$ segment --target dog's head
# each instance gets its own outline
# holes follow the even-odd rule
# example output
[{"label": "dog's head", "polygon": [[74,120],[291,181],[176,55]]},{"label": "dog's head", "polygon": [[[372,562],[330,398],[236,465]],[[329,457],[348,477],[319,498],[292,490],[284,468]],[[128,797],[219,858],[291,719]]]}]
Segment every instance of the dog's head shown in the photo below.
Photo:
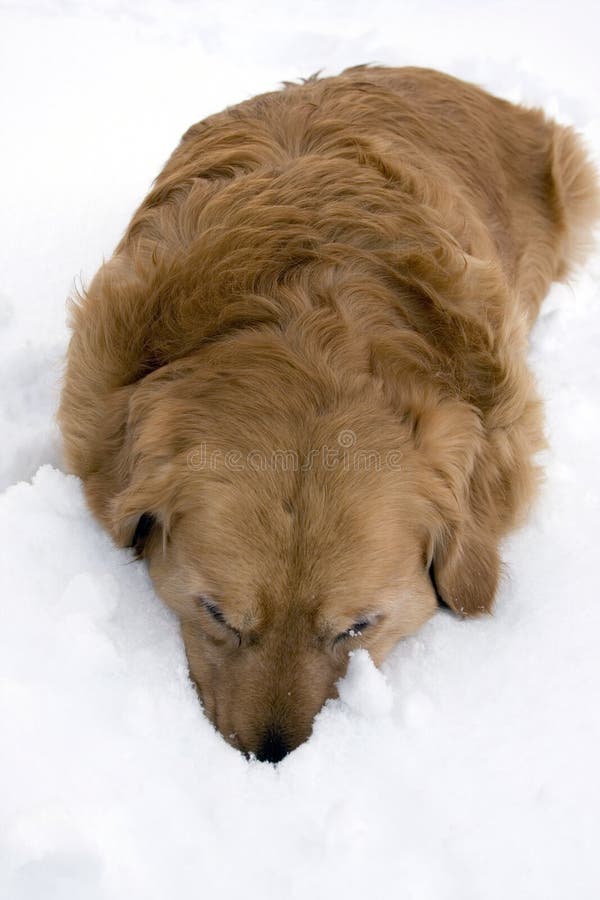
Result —
[{"label": "dog's head", "polygon": [[[476,459],[479,424],[474,412],[454,403],[451,409],[425,403],[401,416],[391,402],[381,378],[359,376],[341,386],[326,367],[307,366],[274,335],[251,334],[151,374],[128,393],[126,435],[110,476],[121,484],[106,513],[114,537],[146,558],[159,594],[180,618],[191,672],[208,715],[231,744],[262,759],[277,760],[308,737],[314,717],[345,672],[350,650],[364,646],[379,664],[401,637],[415,632],[436,610],[436,592],[430,573],[434,564],[438,591],[451,607],[470,613],[490,606],[497,575],[497,556],[492,536],[479,533],[465,497]],[[105,490],[106,475],[98,475],[87,484],[90,497]]]}]

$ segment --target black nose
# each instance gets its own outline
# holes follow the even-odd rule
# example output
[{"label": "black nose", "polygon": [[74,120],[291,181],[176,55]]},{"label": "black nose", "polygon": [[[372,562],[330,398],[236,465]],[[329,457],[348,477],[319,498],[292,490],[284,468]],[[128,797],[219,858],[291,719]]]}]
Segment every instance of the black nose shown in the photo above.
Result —
[{"label": "black nose", "polygon": [[256,758],[260,761],[264,761],[274,763],[281,761],[292,749],[279,729],[269,729],[266,733],[256,753]]}]

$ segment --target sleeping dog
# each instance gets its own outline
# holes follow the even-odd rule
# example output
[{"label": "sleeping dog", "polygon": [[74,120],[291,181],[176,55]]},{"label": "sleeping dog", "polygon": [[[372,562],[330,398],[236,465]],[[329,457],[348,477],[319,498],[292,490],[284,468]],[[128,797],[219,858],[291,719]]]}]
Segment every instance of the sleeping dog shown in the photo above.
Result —
[{"label": "sleeping dog", "polygon": [[522,518],[533,496],[538,475],[533,456],[543,442],[540,403],[525,360],[527,337],[549,285],[582,259],[599,206],[595,175],[576,134],[536,111],[509,104],[457,79],[426,69],[355,67],[334,78],[313,78],[229,108],[190,127],[130,223],[114,254],[72,305],[72,333],[60,412],[67,464],[83,481],[90,508],[118,543],[146,559],[158,594],[179,616],[191,674],[209,717],[232,745],[263,760],[277,761],[309,736],[315,715],[344,674],[351,649],[365,646],[376,663],[434,614],[439,599],[464,617],[491,612],[499,576],[499,541]]}]

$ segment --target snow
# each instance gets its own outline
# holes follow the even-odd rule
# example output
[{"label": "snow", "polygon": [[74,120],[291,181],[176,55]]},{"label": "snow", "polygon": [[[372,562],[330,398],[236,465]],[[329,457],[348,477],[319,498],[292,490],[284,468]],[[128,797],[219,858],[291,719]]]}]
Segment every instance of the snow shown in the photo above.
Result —
[{"label": "snow", "polygon": [[144,567],[116,548],[89,515],[77,480],[61,471],[60,447],[53,417],[67,336],[64,300],[75,282],[88,279],[119,238],[129,216],[185,127],[212,111],[322,67],[329,73],[363,61],[431,65],[477,81],[508,98],[539,105],[583,131],[596,154],[600,153],[597,17],[592,4],[457,2],[328,2],[242,4],[167,0],[75,3],[68,0],[33,0],[1,4],[0,57],[3,184],[0,272],[0,490],[0,897],[10,900],[161,900],[186,896],[221,898],[392,897],[396,900],[596,900],[600,883],[600,778],[600,665],[598,656],[597,543],[600,484],[596,456],[600,438],[600,255],[568,286],[554,286],[532,338],[531,361],[547,404],[546,484],[526,526],[507,541],[505,574],[494,618],[465,622],[441,611],[417,636],[400,644],[380,672],[363,651],[355,653],[338,699],[325,705],[310,740],[277,766],[246,760],[224,742],[204,717],[189,680],[176,621],[155,596]]}]

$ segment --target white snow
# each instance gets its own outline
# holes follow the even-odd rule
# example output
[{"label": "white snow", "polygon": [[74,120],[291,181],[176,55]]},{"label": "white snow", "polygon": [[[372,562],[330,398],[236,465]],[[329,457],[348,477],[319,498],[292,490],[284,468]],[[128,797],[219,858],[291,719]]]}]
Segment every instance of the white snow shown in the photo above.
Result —
[{"label": "white snow", "polygon": [[595,900],[600,894],[600,691],[598,569],[600,402],[600,255],[568,286],[553,287],[533,336],[530,355],[547,407],[546,483],[527,525],[505,545],[506,572],[494,618],[465,622],[441,612],[420,634],[400,645],[380,672],[363,651],[355,654],[337,701],[326,704],[310,740],[276,767],[243,759],[208,724],[191,687],[176,621],[155,596],[144,567],[114,547],[86,510],[78,480],[63,473],[53,416],[66,341],[65,298],[78,279],[87,280],[114,246],[130,215],[185,127],[213,111],[289,79],[367,61],[434,66],[477,81],[508,98],[539,105],[583,131],[597,155],[600,151],[598,16],[592,3],[504,3],[434,0],[250,4],[162,0],[84,3],[32,0],[0,5],[0,103],[2,179],[0,281],[0,581],[0,897],[12,900],[164,900],[168,898],[393,898],[397,900]]}]

